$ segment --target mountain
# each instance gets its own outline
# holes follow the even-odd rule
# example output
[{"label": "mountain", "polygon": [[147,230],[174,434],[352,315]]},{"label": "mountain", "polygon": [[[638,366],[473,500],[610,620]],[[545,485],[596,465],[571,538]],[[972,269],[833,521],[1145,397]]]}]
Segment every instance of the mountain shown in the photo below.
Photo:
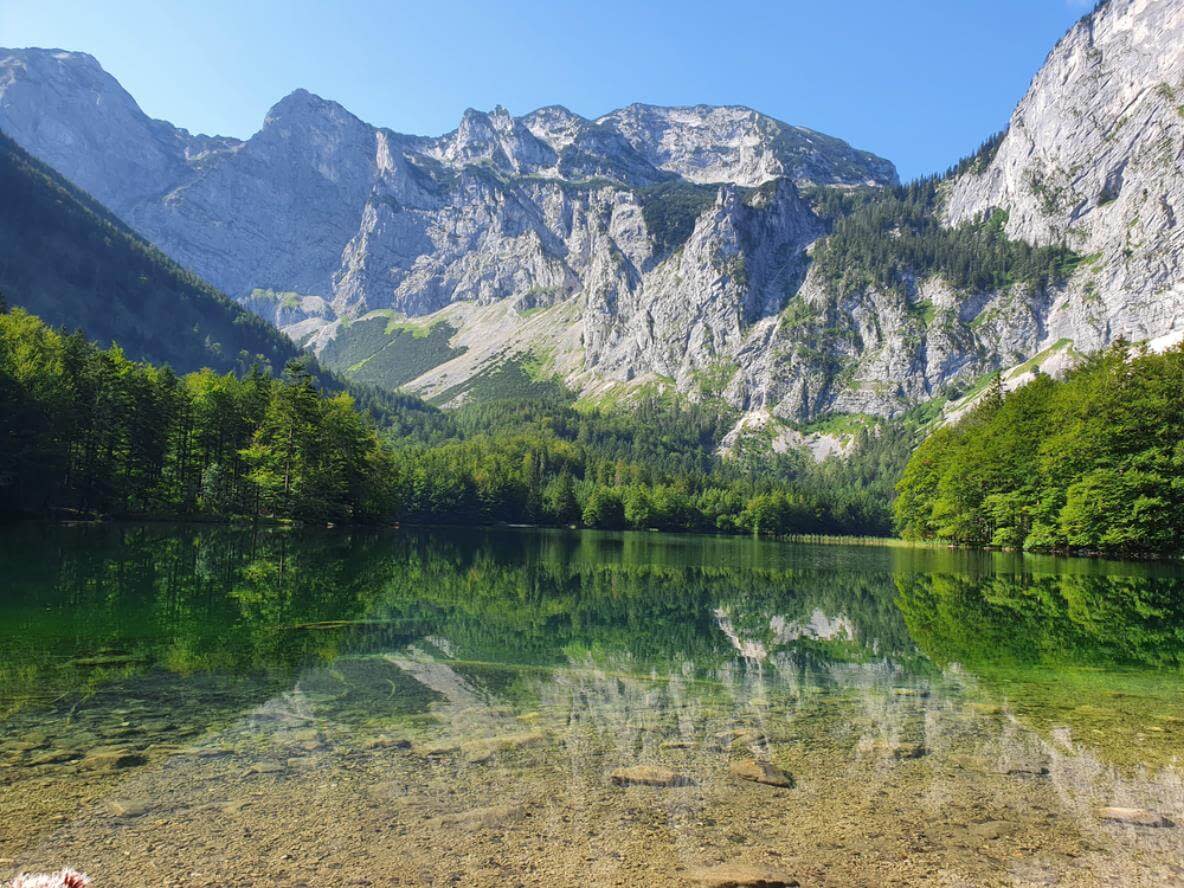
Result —
[{"label": "mountain", "polygon": [[[741,108],[658,108],[636,105],[592,121],[560,108],[545,108],[516,119],[500,108],[488,113],[468,111],[455,131],[434,139],[406,136],[365,124],[337,105],[298,89],[271,109],[260,132],[246,141],[192,135],[145,116],[121,87],[88,55],[50,50],[8,50],[0,64],[0,128],[93,194],[169,255],[306,341],[344,371],[368,368],[374,379],[440,396],[512,356],[539,353],[575,385],[671,377],[685,384],[739,347],[752,322],[780,310],[802,274],[804,247],[823,230],[798,191],[799,185],[887,185],[897,180],[891,164],[839,141]],[[403,344],[442,323],[453,340],[431,367],[430,354],[407,370]]]},{"label": "mountain", "polygon": [[256,361],[279,369],[300,350],[273,327],[183,269],[148,244],[94,200],[17,146],[12,140],[0,134],[0,191],[5,197],[0,209],[0,291],[8,303],[25,307],[57,327],[80,328],[105,345],[116,341],[131,358],[168,363],[179,370],[244,368]]},{"label": "mountain", "polygon": [[7,305],[25,308],[53,326],[82,332],[103,346],[118,344],[129,359],[167,364],[180,373],[209,368],[242,372],[256,363],[278,375],[293,358],[300,358],[320,389],[329,393],[348,390],[359,406],[393,434],[432,441],[448,433],[447,417],[416,398],[341,379],[311,359],[273,326],[184,269],[143,240],[94,199],[0,134],[0,271],[0,294]]},{"label": "mountain", "polygon": [[265,317],[349,377],[454,404],[509,364],[537,378],[558,377],[590,399],[620,399],[646,383],[720,395],[748,414],[744,426],[788,439],[796,426],[835,413],[901,415],[923,404],[965,403],[998,368],[1015,368],[1013,383],[1037,367],[1053,371],[1119,335],[1142,340],[1170,331],[1180,316],[1181,113],[1182,0],[1110,0],[1081,21],[1053,50],[1004,134],[941,178],[899,187],[892,164],[839,140],[738,107],[632,105],[592,120],[554,106],[516,117],[504,109],[465,112],[456,130],[439,137],[408,136],[364,123],[337,104],[298,89],[271,109],[258,133],[246,140],[197,136],[146,116],[89,55],[52,50],[0,50],[0,129],[101,199],[143,236]]},{"label": "mountain", "polygon": [[951,187],[944,215],[952,225],[997,208],[1007,211],[1006,231],[1013,237],[1034,243],[1066,242],[1091,261],[1047,310],[1045,339],[1071,337],[1079,347],[1093,349],[1118,336],[1141,341],[1184,325],[1184,5],[1174,0],[1111,0],[1080,20],[1054,48],[1012,116],[1008,130],[988,164],[961,173]]}]

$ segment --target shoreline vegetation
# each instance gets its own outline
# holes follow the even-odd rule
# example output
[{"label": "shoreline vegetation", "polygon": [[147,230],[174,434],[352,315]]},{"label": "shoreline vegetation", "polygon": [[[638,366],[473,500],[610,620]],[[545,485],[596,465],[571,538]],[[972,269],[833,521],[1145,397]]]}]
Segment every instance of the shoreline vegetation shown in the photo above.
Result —
[{"label": "shoreline vegetation", "polygon": [[[322,523],[263,517],[234,516],[230,517],[127,514],[122,515],[82,516],[0,515],[0,527],[40,522],[57,526],[122,526],[165,525],[301,531],[329,530],[402,531],[462,530],[501,531],[540,531],[577,532],[606,530],[577,524],[532,524],[501,522],[485,524],[465,524],[430,522]],[[705,529],[689,530],[648,527],[624,527],[606,531],[625,533],[675,535],[725,539],[752,538],[764,541],[807,545],[915,549],[1017,556],[1026,555],[1087,560],[1177,563],[1184,560],[1184,551],[1175,553],[1115,553],[1101,550],[1009,547],[955,542],[937,539],[916,539],[899,536],[888,536],[803,533],[779,534],[749,534]]]},{"label": "shoreline vegetation", "polygon": [[21,308],[0,313],[0,518],[318,525],[515,526],[755,535],[793,541],[877,545],[938,545],[1053,554],[1180,559],[1184,541],[1184,348],[1157,355],[1121,343],[1089,358],[1061,382],[1043,376],[1008,394],[998,380],[960,423],[937,428],[908,456],[914,433],[890,424],[862,431],[849,457],[817,464],[804,454],[777,454],[757,441],[724,460],[716,451],[735,417],[718,397],[696,401],[650,393],[628,409],[577,410],[571,394],[553,382],[527,398],[490,398],[444,414],[405,396],[408,416],[393,416],[385,430],[346,393],[324,393],[304,363],[291,361],[279,379],[255,367],[242,376],[205,369],[179,377],[168,368],[129,360],[116,345],[104,350],[78,334],[61,334]]},{"label": "shoreline vegetation", "polygon": [[19,307],[0,314],[0,514],[81,517],[111,515],[189,520],[230,517],[321,524],[523,524],[740,533],[888,534],[891,485],[907,455],[908,436],[895,430],[863,431],[849,459],[818,464],[802,453],[776,454],[766,440],[724,460],[717,449],[736,417],[718,396],[695,401],[654,391],[627,408],[577,409],[573,395],[557,383],[540,384],[530,397],[488,397],[446,414],[405,395],[406,407],[382,427],[345,392],[324,393],[303,360],[290,361],[279,379],[257,366],[240,376],[206,369],[180,376],[168,368],[131,360],[116,346],[103,350],[79,333],[63,334]]},{"label": "shoreline vegetation", "polygon": [[1121,341],[1092,355],[1058,381],[1037,372],[1032,382],[1005,394],[998,378],[973,411],[956,424],[935,429],[913,453],[898,484],[894,510],[898,529],[906,539],[1040,551],[1066,551],[1141,558],[1179,558],[1184,551],[1184,345],[1157,354]]}]

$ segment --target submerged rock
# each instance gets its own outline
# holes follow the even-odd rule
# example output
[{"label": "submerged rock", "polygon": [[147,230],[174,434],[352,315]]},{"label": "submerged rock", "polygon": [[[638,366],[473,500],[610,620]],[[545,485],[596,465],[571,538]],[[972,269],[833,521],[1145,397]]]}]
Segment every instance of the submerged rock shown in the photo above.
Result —
[{"label": "submerged rock", "polygon": [[640,785],[662,787],[682,786],[691,785],[693,781],[688,777],[663,767],[648,765],[640,765],[629,767],[617,768],[610,773],[610,779],[615,785],[622,786]]},{"label": "submerged rock", "polygon": [[261,775],[281,773],[284,769],[284,766],[278,762],[268,761],[261,761],[252,764],[247,770],[247,775]]},{"label": "submerged rock", "polygon": [[410,741],[404,738],[397,738],[384,735],[380,735],[366,740],[362,743],[362,748],[366,750],[374,750],[391,748],[400,749],[407,749],[411,747]]},{"label": "submerged rock", "polygon": [[1016,825],[1007,821],[991,820],[972,824],[968,826],[969,831],[979,838],[987,840],[996,840],[1012,834],[1017,830]]},{"label": "submerged rock", "polygon": [[114,816],[122,818],[130,818],[142,816],[150,809],[149,801],[142,799],[112,799],[107,802],[107,808]]},{"label": "submerged rock", "polygon": [[1050,770],[1046,763],[1038,760],[1022,761],[1004,766],[1001,771],[1009,776],[1025,778],[1041,778],[1049,776]]},{"label": "submerged rock", "polygon": [[508,804],[476,808],[461,812],[442,815],[432,819],[429,823],[434,826],[457,827],[464,829],[490,828],[499,826],[520,818],[524,812],[520,806]]},{"label": "submerged rock", "polygon": [[730,773],[738,778],[766,785],[783,788],[791,788],[795,785],[792,777],[771,763],[766,761],[755,759],[746,759],[741,761],[733,762],[729,767]]},{"label": "submerged rock", "polygon": [[927,755],[928,750],[922,742],[908,742],[895,744],[890,747],[891,755],[897,759],[916,759]]},{"label": "submerged rock", "polygon": [[1171,820],[1161,814],[1146,809],[1110,806],[1098,808],[1096,813],[1099,818],[1106,821],[1146,827],[1165,828],[1176,826]]},{"label": "submerged rock", "polygon": [[888,741],[882,740],[873,742],[864,748],[874,753],[898,760],[918,759],[928,754],[928,750],[922,741]]},{"label": "submerged rock", "polygon": [[145,756],[135,751],[118,748],[111,749],[96,749],[87,754],[80,763],[82,767],[91,768],[99,770],[117,770],[144,765],[148,762]]},{"label": "submerged rock", "polygon": [[546,740],[547,734],[539,729],[525,732],[461,741],[454,739],[442,740],[416,746],[416,750],[419,754],[431,757],[443,756],[461,753],[469,763],[478,764],[485,762],[495,754],[541,743]]},{"label": "submerged rock", "polygon": [[764,746],[768,742],[766,737],[761,731],[747,726],[746,728],[735,728],[716,733],[713,737],[714,745],[719,749],[726,751],[738,747]]},{"label": "submerged rock", "polygon": [[723,864],[718,866],[697,868],[687,873],[687,877],[692,884],[706,888],[797,888],[801,883],[787,875],[767,868],[740,864]]},{"label": "submerged rock", "polygon": [[543,731],[534,730],[527,732],[497,736],[468,741],[461,744],[459,749],[469,763],[482,763],[498,753],[539,744],[545,741],[546,735]]}]

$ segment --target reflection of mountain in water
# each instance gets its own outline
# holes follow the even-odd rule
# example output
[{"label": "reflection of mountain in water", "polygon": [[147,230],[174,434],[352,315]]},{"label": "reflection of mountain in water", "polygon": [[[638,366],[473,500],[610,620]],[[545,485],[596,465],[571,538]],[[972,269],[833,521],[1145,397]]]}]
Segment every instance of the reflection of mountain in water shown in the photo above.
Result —
[{"label": "reflection of mountain in water", "polygon": [[0,666],[0,702],[5,708],[149,669],[286,674],[351,653],[392,651],[418,640],[469,670],[473,681],[511,693],[512,675],[479,664],[629,663],[631,669],[717,674],[760,663],[813,680],[840,681],[854,667],[935,674],[931,663],[979,671],[988,666],[1132,665],[1178,669],[1184,661],[1184,604],[1177,570],[922,550],[783,545],[753,540],[656,535],[541,532],[256,532],[224,528],[116,527],[13,530],[0,539],[0,555],[10,568],[10,592],[0,604],[0,633],[13,656]]}]

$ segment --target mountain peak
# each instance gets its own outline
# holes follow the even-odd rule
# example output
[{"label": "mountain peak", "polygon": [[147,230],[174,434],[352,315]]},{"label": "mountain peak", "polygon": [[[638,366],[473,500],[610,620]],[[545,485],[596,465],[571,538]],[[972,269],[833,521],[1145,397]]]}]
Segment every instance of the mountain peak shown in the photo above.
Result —
[{"label": "mountain peak", "polygon": [[86,52],[67,50],[59,48],[28,47],[24,48],[0,48],[0,59],[7,61],[13,59],[33,60],[64,65],[73,65],[101,69],[101,65],[95,57]]},{"label": "mountain peak", "polygon": [[338,103],[324,98],[303,88],[297,88],[275,103],[268,111],[265,119],[269,121],[296,115],[317,114],[340,112],[349,113],[345,108]]},{"label": "mountain peak", "polygon": [[95,57],[87,53],[54,48],[31,47],[14,49],[0,48],[0,96],[8,87],[22,83],[55,83],[72,91],[88,91],[103,94],[126,94],[116,79],[105,71]]},{"label": "mountain peak", "polygon": [[843,140],[791,125],[741,105],[719,105],[663,106],[635,103],[600,117],[596,122],[616,130],[653,166],[700,184],[728,182],[753,187],[783,176],[798,182],[851,185],[859,184],[884,185],[898,182],[895,165],[870,153],[853,148]]}]

